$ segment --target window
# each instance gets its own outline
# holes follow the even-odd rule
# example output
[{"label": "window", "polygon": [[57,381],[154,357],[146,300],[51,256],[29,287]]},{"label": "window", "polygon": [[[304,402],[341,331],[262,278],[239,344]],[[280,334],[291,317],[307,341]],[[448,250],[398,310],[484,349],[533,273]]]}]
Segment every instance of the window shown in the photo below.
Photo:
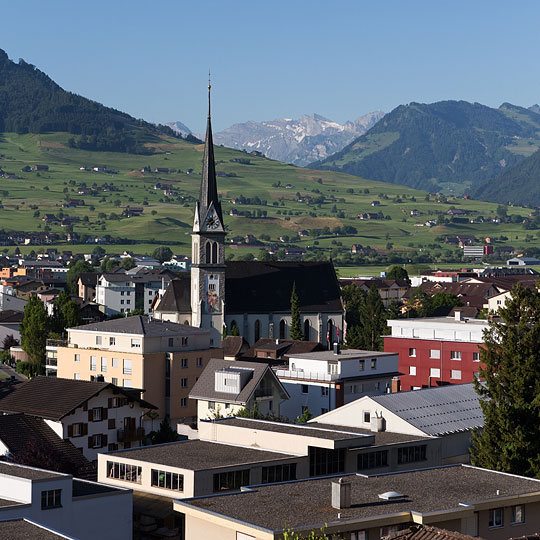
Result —
[{"label": "window", "polygon": [[107,358],[105,357],[101,357],[101,370],[102,372],[106,372],[107,370]]},{"label": "window", "polygon": [[130,359],[124,359],[123,362],[123,374],[132,374],[132,360]]},{"label": "window", "polygon": [[358,365],[359,371],[364,371],[365,367],[365,361],[364,359],[360,359],[359,362],[359,367]]},{"label": "window", "polygon": [[74,361],[76,362],[80,362],[80,354],[75,354],[74,357]]},{"label": "window", "polygon": [[104,446],[103,442],[103,438],[101,434],[96,434],[94,435],[89,437],[89,446],[92,448],[101,448]]},{"label": "window", "polygon": [[232,490],[239,490],[241,486],[249,485],[249,469],[243,469],[245,470],[232,471],[213,474],[213,491],[216,492]]},{"label": "window", "polygon": [[185,397],[180,399],[180,406],[183,408],[187,407],[187,397],[186,399]]},{"label": "window", "polygon": [[430,358],[433,359],[440,359],[441,352],[440,349],[430,349]]},{"label": "window", "polygon": [[61,501],[61,489],[56,490],[41,491],[41,510],[47,509],[58,508],[62,506]]},{"label": "window", "polygon": [[156,487],[178,491],[183,491],[184,483],[184,478],[182,474],[159,470],[153,469],[151,471],[151,486]]},{"label": "window", "polygon": [[118,385],[118,378],[112,378],[111,381],[112,384],[117,385]]},{"label": "window", "polygon": [[69,426],[68,427],[68,437],[79,437],[87,434],[87,425],[82,423],[76,423]]},{"label": "window", "polygon": [[174,338],[170,337],[172,338],[168,338],[168,345],[169,347],[173,347],[174,343]]},{"label": "window", "polygon": [[366,423],[370,423],[370,412],[368,411],[364,411],[363,414],[363,422]]},{"label": "window", "polygon": [[96,336],[95,340],[96,344],[97,345],[101,345],[102,343],[102,336]]},{"label": "window", "polygon": [[131,338],[131,347],[134,348],[140,348],[141,346],[141,339],[139,338]]},{"label": "window", "polygon": [[461,360],[461,351],[451,351],[451,356],[450,356],[452,360]]},{"label": "window", "polygon": [[321,396],[328,396],[329,392],[329,391],[328,387],[324,386],[325,387],[321,387]]},{"label": "window", "polygon": [[90,356],[90,371],[96,371],[97,369],[96,363],[97,361],[96,356]]},{"label": "window", "polygon": [[188,379],[186,378],[182,378],[181,381],[181,387],[183,388],[187,388],[188,384]]},{"label": "window", "polygon": [[461,380],[462,374],[461,370],[451,370],[451,379]]},{"label": "window", "polygon": [[502,508],[489,509],[489,527],[492,528],[498,527],[502,527],[504,523],[504,509]]},{"label": "window", "polygon": [[364,530],[360,530],[362,531],[354,531],[350,533],[350,540],[366,540],[367,538],[366,531]]},{"label": "window", "polygon": [[357,470],[362,470],[379,468],[388,466],[388,450],[381,451],[369,452],[357,455]]},{"label": "window", "polygon": [[416,348],[409,348],[409,357],[416,357]]},{"label": "window", "polygon": [[74,380],[80,380],[81,378],[80,373],[74,373]]},{"label": "window", "polygon": [[124,299],[120,300],[120,304],[123,305],[124,305],[124,300],[122,300]]},{"label": "window", "polygon": [[182,360],[181,358],[181,368],[188,368],[188,360],[187,358],[183,358]]},{"label": "window", "polygon": [[279,339],[285,339],[286,329],[286,323],[284,319],[281,319],[279,325]]},{"label": "window", "polygon": [[109,346],[114,346],[115,344],[115,337],[109,337]]},{"label": "window", "polygon": [[94,422],[101,421],[103,417],[102,407],[98,407],[92,409],[92,416],[91,421]]},{"label": "window", "polygon": [[398,464],[404,464],[422,461],[426,460],[427,445],[419,445],[415,446],[410,446],[398,448]]},{"label": "window", "polygon": [[333,450],[315,447],[309,447],[310,476],[318,476],[330,474],[336,474],[344,472],[345,462],[344,458],[345,454],[345,449],[342,448]]},{"label": "window", "polygon": [[375,358],[372,358],[371,361],[371,369],[376,369],[377,361]]},{"label": "window", "polygon": [[517,505],[512,507],[512,524],[524,523],[525,521],[525,506],[523,505]]},{"label": "window", "polygon": [[123,387],[130,388],[132,387],[132,383],[131,379],[123,379],[123,384],[122,382]]},{"label": "window", "polygon": [[273,466],[263,467],[262,470],[262,483],[264,484],[276,482],[288,481],[297,479],[296,474],[296,463],[292,463],[288,464],[282,464]]},{"label": "window", "polygon": [[480,352],[473,352],[473,361],[478,362],[480,361]]},{"label": "window", "polygon": [[208,403],[208,407],[210,410],[214,410],[216,407],[216,405],[214,401],[209,401]]},{"label": "window", "polygon": [[118,368],[119,364],[119,362],[118,358],[112,358],[112,362],[111,364],[112,368]]},{"label": "window", "polygon": [[142,467],[128,464],[107,461],[107,465],[108,477],[111,478],[141,484]]},{"label": "window", "polygon": [[303,394],[308,394],[309,390],[309,386],[305,384],[301,385],[301,390]]},{"label": "window", "polygon": [[183,337],[182,336],[181,341],[182,346],[187,346],[188,344],[188,337]]},{"label": "window", "polygon": [[202,367],[203,360],[202,357],[197,357],[196,360],[196,367]]},{"label": "window", "polygon": [[256,342],[260,339],[261,335],[261,323],[259,319],[257,319],[254,324],[254,341]]},{"label": "window", "polygon": [[430,368],[430,378],[440,378],[440,369],[438,368]]},{"label": "window", "polygon": [[415,376],[416,374],[416,366],[409,366],[409,375],[411,375]]}]

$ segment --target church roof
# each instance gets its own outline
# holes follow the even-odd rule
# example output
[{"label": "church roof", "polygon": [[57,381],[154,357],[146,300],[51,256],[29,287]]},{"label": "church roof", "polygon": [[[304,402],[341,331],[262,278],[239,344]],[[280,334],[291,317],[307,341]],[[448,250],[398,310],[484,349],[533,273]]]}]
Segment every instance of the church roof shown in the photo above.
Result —
[{"label": "church roof", "polygon": [[301,311],[310,312],[339,312],[343,311],[339,285],[332,262],[252,262],[230,261],[226,263],[225,305],[227,314],[246,313],[289,312],[292,287],[295,282]]},{"label": "church roof", "polygon": [[190,274],[187,272],[178,279],[173,279],[170,283],[155,310],[159,312],[182,313],[191,313],[190,288]]}]

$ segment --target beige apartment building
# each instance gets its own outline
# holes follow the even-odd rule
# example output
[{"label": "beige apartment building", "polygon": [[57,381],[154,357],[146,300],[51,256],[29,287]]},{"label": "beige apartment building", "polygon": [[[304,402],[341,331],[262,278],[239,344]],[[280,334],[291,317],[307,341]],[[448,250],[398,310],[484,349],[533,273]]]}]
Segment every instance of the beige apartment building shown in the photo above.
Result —
[{"label": "beige apartment building", "polygon": [[222,350],[210,348],[210,330],[151,319],[143,316],[132,316],[68,329],[68,339],[65,345],[58,347],[58,377],[85,380],[98,380],[112,383],[125,388],[143,389],[142,398],[157,406],[159,418],[168,415],[172,421],[194,422],[197,417],[197,403],[188,397],[191,389],[212,357],[222,357]]}]

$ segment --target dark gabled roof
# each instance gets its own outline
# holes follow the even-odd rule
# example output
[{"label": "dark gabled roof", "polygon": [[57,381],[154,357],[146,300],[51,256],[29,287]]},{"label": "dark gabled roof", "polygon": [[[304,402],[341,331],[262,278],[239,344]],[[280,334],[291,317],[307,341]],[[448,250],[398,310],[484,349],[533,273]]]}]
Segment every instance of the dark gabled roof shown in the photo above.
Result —
[{"label": "dark gabled roof", "polygon": [[[257,360],[257,351],[277,351],[279,359],[284,358],[286,359],[290,354],[302,354],[325,350],[324,346],[318,342],[279,339],[279,340],[268,338],[261,338],[250,348],[242,355],[242,359],[248,360],[252,358]],[[271,360],[265,359],[266,362]]]},{"label": "dark gabled roof", "polygon": [[221,347],[223,350],[223,357],[237,357],[241,353],[243,349],[247,349],[249,345],[245,339],[241,336],[227,336],[222,340]]},{"label": "dark gabled roof", "polygon": [[404,530],[399,531],[384,537],[380,540],[483,540],[477,536],[475,537],[457,532],[426,525],[414,525]]},{"label": "dark gabled roof", "polygon": [[0,311],[0,324],[13,323],[18,323],[22,322],[23,318],[23,312],[9,309],[9,310]]},{"label": "dark gabled roof", "polygon": [[74,470],[77,470],[83,473],[90,469],[92,465],[76,447],[72,443],[61,438],[49,427],[43,419],[20,414],[9,414],[0,416],[0,439],[7,447],[10,454],[15,455],[30,445],[33,441],[49,454],[58,457],[60,461],[67,461],[72,465]]},{"label": "dark gabled roof", "polygon": [[343,312],[339,285],[332,262],[251,262],[229,261],[226,265],[225,303],[227,314],[246,313],[290,312],[290,301],[293,284],[295,283],[301,310],[307,312]]},{"label": "dark gabled roof", "polygon": [[[189,394],[189,398],[203,400],[239,404],[245,405],[249,400],[266,374],[270,374],[281,391],[284,398],[288,398],[288,394],[268,364],[232,360],[211,359],[195,384]],[[215,371],[232,368],[251,369],[253,374],[251,378],[245,385],[238,394],[215,391]]]},{"label": "dark gabled roof", "polygon": [[155,310],[159,312],[187,313],[191,313],[191,299],[190,295],[191,287],[191,275],[187,272],[179,278],[173,279],[170,283]]},{"label": "dark gabled roof", "polygon": [[125,317],[101,322],[78,326],[67,330],[98,331],[108,333],[118,333],[142,335],[149,337],[170,336],[179,335],[186,336],[193,335],[208,334],[210,330],[155,319],[151,319],[146,316],[136,315],[137,316]]},{"label": "dark gabled roof", "polygon": [[143,408],[157,408],[127,391],[110,383],[39,376],[19,386],[15,390],[0,400],[0,411],[7,413],[23,413],[41,418],[59,421],[67,415],[90,399],[106,389],[110,389],[127,397],[133,401],[138,401]]},{"label": "dark gabled roof", "polygon": [[96,272],[83,272],[78,275],[78,280],[81,281],[82,285],[86,286],[95,287],[97,284],[100,274]]}]

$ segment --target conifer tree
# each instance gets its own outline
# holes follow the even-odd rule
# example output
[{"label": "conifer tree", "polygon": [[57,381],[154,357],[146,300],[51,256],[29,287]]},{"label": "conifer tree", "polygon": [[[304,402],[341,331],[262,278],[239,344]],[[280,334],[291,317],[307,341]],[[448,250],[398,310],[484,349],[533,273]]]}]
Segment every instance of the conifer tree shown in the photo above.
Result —
[{"label": "conifer tree", "polygon": [[385,309],[377,289],[373,283],[367,295],[364,303],[360,310],[360,314],[362,325],[362,349],[377,351],[382,350],[383,346],[383,336],[386,332],[386,316]]},{"label": "conifer tree", "polygon": [[471,454],[473,464],[479,466],[504,472],[540,478],[540,439],[538,426],[540,418],[540,296],[538,292],[518,286],[512,292],[511,298],[499,312],[500,320],[492,321],[484,335],[485,350],[481,350],[481,360],[485,367],[480,369],[479,374],[483,382],[474,382],[484,415],[484,427],[474,433]]},{"label": "conifer tree", "polygon": [[290,339],[295,340],[303,340],[304,336],[302,331],[300,310],[299,305],[298,296],[296,290],[296,284],[294,281],[292,289],[290,302],[291,306],[291,318]]},{"label": "conifer tree", "polygon": [[45,359],[46,345],[46,340],[49,329],[49,319],[43,303],[38,297],[33,295],[29,299],[24,309],[23,320],[20,326],[21,344],[23,349],[28,355],[30,360],[34,365],[37,372],[39,369],[39,365],[44,363]]}]

